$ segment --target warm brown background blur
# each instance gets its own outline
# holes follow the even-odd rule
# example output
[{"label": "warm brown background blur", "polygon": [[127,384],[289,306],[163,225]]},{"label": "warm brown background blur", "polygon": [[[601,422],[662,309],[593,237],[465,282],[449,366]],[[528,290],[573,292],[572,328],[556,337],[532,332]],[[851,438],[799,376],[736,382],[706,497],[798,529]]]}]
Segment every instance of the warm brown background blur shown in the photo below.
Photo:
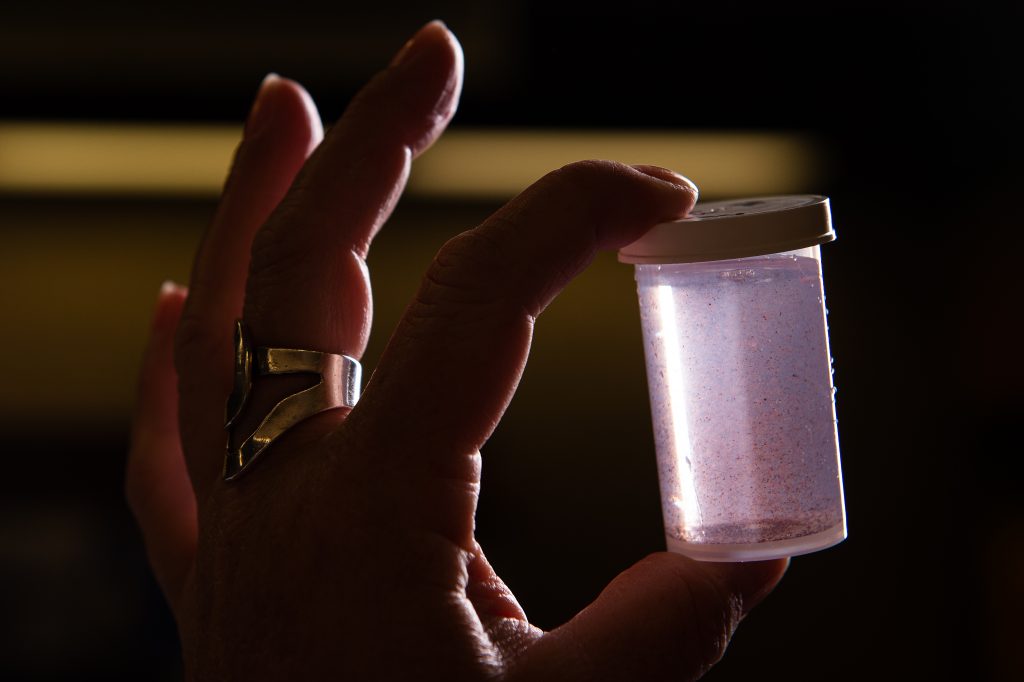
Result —
[{"label": "warm brown background blur", "polygon": [[[377,298],[376,332],[365,362],[370,370],[434,250],[450,235],[477,223],[539,173],[572,158],[599,156],[660,163],[690,174],[712,198],[781,191],[830,194],[839,241],[823,249],[851,539],[833,550],[796,559],[781,587],[742,627],[725,660],[707,679],[1020,679],[1024,559],[1017,425],[1019,271],[1020,106],[1020,14],[996,14],[982,4],[921,3],[921,11],[894,11],[892,3],[848,3],[854,10],[752,10],[739,3],[629,3],[601,12],[591,3],[516,2],[473,9],[448,1],[410,11],[387,3],[363,10],[302,1],[287,3],[146,3],[114,7],[59,1],[4,10],[0,25],[0,426],[5,445],[0,491],[0,679],[173,679],[180,673],[173,626],[147,570],[137,533],[120,494],[135,369],[157,288],[168,276],[183,282],[248,106],[262,75],[273,69],[307,84],[329,122],[363,81],[424,21],[441,16],[463,40],[467,87],[451,136],[417,166],[412,190],[374,246],[370,261]],[[539,626],[554,627],[587,603],[613,575],[663,543],[632,272],[606,254],[539,319],[533,357],[516,400],[487,448],[478,533],[492,560]]]}]

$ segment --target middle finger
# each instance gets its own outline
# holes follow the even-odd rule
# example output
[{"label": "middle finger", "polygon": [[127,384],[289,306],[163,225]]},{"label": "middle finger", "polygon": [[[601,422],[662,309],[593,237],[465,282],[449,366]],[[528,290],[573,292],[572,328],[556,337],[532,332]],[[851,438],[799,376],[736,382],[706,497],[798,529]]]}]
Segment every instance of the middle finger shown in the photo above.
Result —
[{"label": "middle finger", "polygon": [[356,98],[299,175],[289,194],[255,238],[243,316],[258,345],[310,349],[361,357],[369,332],[371,305],[369,282],[364,260],[372,238],[390,214],[404,188],[413,158],[432,144],[454,114],[462,82],[462,53],[456,38],[439,22],[432,22],[419,31],[385,71],[379,74]]},{"label": "middle finger", "polygon": [[[432,144],[454,114],[462,83],[462,53],[456,38],[439,22],[432,22],[420,30],[386,69],[361,91],[302,170],[288,194],[254,238],[243,313],[252,345],[312,350],[360,357],[365,349],[370,327],[372,306],[368,273],[364,260],[371,240],[390,214],[404,188],[413,158]],[[261,380],[254,385],[252,395],[234,430],[236,443],[251,432],[280,400],[310,385],[308,374]],[[345,412],[336,410],[298,429],[305,436],[323,435]]]}]

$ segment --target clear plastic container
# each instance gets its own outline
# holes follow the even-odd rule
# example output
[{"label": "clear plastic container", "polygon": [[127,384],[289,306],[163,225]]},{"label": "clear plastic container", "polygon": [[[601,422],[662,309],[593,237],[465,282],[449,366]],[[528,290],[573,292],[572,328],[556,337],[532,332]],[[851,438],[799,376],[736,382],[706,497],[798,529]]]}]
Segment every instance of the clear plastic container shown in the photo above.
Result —
[{"label": "clear plastic container", "polygon": [[697,207],[688,219],[662,225],[620,251],[620,260],[635,263],[667,544],[669,549],[697,559],[713,561],[759,560],[808,553],[834,545],[847,536],[818,243],[833,240],[827,198],[810,196],[747,199]]}]

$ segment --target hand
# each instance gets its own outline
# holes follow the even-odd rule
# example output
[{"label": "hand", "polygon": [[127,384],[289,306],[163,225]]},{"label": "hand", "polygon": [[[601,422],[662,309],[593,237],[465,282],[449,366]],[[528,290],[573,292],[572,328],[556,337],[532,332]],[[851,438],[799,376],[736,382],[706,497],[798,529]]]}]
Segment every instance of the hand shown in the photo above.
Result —
[{"label": "hand", "polygon": [[[615,579],[591,606],[551,633],[534,628],[473,539],[482,447],[502,416],[524,369],[536,316],[597,251],[627,244],[655,223],[683,215],[695,202],[696,188],[669,170],[582,161],[547,175],[481,225],[450,240],[436,256],[356,408],[323,412],[287,432],[235,483],[222,482],[225,401],[231,389],[233,321],[242,315],[257,345],[313,349],[360,357],[366,345],[371,315],[370,287],[364,257],[403,189],[412,160],[440,135],[456,109],[462,78],[461,48],[442,23],[428,24],[358,96],[325,140],[312,99],[292,81],[271,77],[261,86],[220,205],[195,261],[190,288],[163,288],[142,375],[126,483],[128,498],[144,533],[151,563],[179,624],[187,675],[194,679],[296,679],[590,680],[695,679],[718,659],[739,621],[779,580],[786,563],[709,564],[662,552],[647,557]],[[258,378],[247,415],[260,415],[299,386],[295,377]],[[258,416],[238,428],[248,434]]]}]

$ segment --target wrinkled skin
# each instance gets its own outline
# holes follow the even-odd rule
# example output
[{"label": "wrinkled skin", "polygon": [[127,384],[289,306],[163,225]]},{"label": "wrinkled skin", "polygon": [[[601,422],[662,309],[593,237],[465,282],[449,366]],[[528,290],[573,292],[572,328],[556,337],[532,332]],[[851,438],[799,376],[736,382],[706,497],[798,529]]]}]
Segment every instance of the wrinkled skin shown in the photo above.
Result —
[{"label": "wrinkled skin", "polygon": [[[438,138],[455,112],[462,81],[462,48],[442,24],[433,21],[417,33],[390,65],[364,88],[325,140],[315,105],[298,83],[271,76],[261,86],[215,217],[197,254],[190,287],[163,287],[143,368],[126,484],[129,501],[143,531],[151,563],[178,622],[188,678],[208,680],[486,680],[591,680],[696,679],[719,658],[738,621],[779,581],[786,563],[709,564],[666,553],[649,555],[615,579],[591,606],[551,633],[534,628],[473,537],[483,447],[517,388],[527,357],[536,315],[599,251],[627,244],[657,222],[685,215],[697,198],[693,183],[665,169],[592,161],[570,165],[544,177],[478,227],[454,237],[438,252],[356,408],[324,412],[287,432],[238,482],[223,483],[224,405],[231,388],[233,320],[243,316],[257,345],[314,349],[360,357],[368,338],[372,306],[365,258],[372,239],[389,215],[404,187],[412,160]],[[247,434],[272,405],[301,386],[301,377],[260,378],[239,431]]]}]

